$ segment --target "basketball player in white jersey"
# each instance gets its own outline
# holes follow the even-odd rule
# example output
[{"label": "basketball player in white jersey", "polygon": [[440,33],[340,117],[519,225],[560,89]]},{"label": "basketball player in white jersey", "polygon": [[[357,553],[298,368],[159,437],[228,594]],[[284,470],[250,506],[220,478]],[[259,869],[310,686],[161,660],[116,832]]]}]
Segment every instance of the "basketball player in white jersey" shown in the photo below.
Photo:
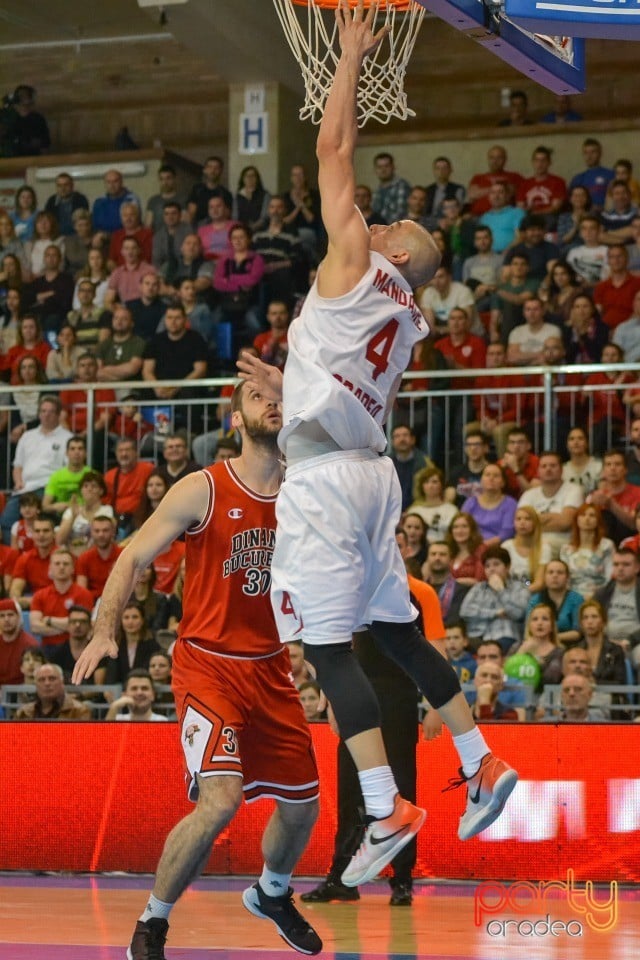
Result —
[{"label": "basketball player in white jersey", "polygon": [[278,441],[287,458],[287,473],[276,508],[278,525],[272,568],[272,600],[282,642],[302,637],[306,656],[332,706],[343,738],[358,768],[368,820],[363,842],[341,879],[351,887],[373,878],[419,830],[426,813],[400,797],[384,751],[377,699],[351,651],[352,632],[366,622],[380,649],[409,673],[449,726],[462,761],[458,785],[467,784],[467,807],[458,829],[461,840],[475,835],[497,818],[516,782],[518,774],[491,754],[472,717],[452,668],[416,628],[404,567],[393,535],[401,507],[400,488],[391,459],[381,456],[387,445],[383,427],[416,342],[428,335],[428,326],[414,302],[413,289],[429,281],[439,265],[440,255],[430,234],[411,220],[368,229],[355,205],[353,156],[357,138],[357,86],[363,58],[383,40],[386,30],[373,34],[374,7],[365,12],[361,0],[352,12],[346,0],[341,0],[336,13],[342,51],[319,131],[317,146],[322,213],[329,240],[328,251],[301,313],[289,329],[288,354],[283,383],[278,372],[247,356],[239,365],[242,374],[253,385],[283,399],[283,427]]}]

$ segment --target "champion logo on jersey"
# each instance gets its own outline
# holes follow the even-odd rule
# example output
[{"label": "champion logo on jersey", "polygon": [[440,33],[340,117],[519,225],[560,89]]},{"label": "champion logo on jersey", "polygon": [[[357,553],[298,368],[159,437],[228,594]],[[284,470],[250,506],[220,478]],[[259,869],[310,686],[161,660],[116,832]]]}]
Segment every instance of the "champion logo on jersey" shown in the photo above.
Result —
[{"label": "champion logo on jersey", "polygon": [[244,512],[241,508],[237,507],[229,510],[228,513],[229,518],[234,519],[240,519],[244,516]]}]

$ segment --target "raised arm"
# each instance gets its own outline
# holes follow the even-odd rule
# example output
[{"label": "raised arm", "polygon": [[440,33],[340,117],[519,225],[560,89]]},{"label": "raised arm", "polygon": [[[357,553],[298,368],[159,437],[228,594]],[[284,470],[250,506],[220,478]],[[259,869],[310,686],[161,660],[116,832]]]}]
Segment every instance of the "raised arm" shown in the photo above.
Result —
[{"label": "raised arm", "polygon": [[353,160],[357,137],[357,96],[358,82],[364,57],[374,51],[389,29],[384,27],[374,35],[371,29],[378,5],[374,4],[365,13],[363,0],[359,1],[352,13],[346,0],[341,0],[335,13],[342,50],[319,129],[316,150],[319,166],[319,183],[323,220],[328,236],[328,251],[318,276],[318,290],[323,297],[338,297],[350,291],[369,268],[369,231],[354,201],[355,179]]}]

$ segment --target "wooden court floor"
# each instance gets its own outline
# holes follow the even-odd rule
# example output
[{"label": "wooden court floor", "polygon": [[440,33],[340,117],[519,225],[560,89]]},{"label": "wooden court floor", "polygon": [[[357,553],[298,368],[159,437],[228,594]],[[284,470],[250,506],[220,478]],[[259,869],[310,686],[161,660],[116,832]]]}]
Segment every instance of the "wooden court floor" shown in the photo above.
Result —
[{"label": "wooden court floor", "polygon": [[[548,934],[544,923],[531,935],[532,922],[543,920],[543,912],[495,914],[490,933],[484,917],[480,926],[474,923],[475,884],[430,883],[416,884],[413,907],[388,907],[389,889],[379,882],[363,888],[361,900],[356,904],[300,905],[323,939],[325,947],[322,956],[330,960],[554,960],[640,960],[640,892],[637,888],[619,889],[617,921],[607,933],[595,932],[563,898],[550,901],[544,907],[557,935]],[[0,960],[123,960],[136,917],[142,912],[151,877],[28,876],[7,874],[0,876]],[[248,880],[206,878],[190,889],[173,912],[166,952],[168,960],[285,960],[296,955],[278,936],[272,925],[246,914],[239,897]],[[297,881],[298,894],[314,884],[310,881]]]}]

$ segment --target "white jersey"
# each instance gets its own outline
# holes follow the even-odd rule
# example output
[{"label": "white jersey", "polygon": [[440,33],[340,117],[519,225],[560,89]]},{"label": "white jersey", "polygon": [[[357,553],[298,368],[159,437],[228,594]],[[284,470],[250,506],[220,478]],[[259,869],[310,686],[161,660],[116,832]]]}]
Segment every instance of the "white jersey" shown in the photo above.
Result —
[{"label": "white jersey", "polygon": [[328,299],[319,295],[316,281],[307,297],[300,315],[291,325],[288,334],[288,354],[283,383],[283,425],[278,442],[285,453],[288,437],[300,422],[317,422],[343,451],[369,449],[379,453],[385,451],[387,440],[382,429],[392,389],[410,362],[413,345],[428,336],[429,328],[415,301],[410,285],[385,257],[372,251],[370,255],[370,268],[352,290],[341,297]]}]

